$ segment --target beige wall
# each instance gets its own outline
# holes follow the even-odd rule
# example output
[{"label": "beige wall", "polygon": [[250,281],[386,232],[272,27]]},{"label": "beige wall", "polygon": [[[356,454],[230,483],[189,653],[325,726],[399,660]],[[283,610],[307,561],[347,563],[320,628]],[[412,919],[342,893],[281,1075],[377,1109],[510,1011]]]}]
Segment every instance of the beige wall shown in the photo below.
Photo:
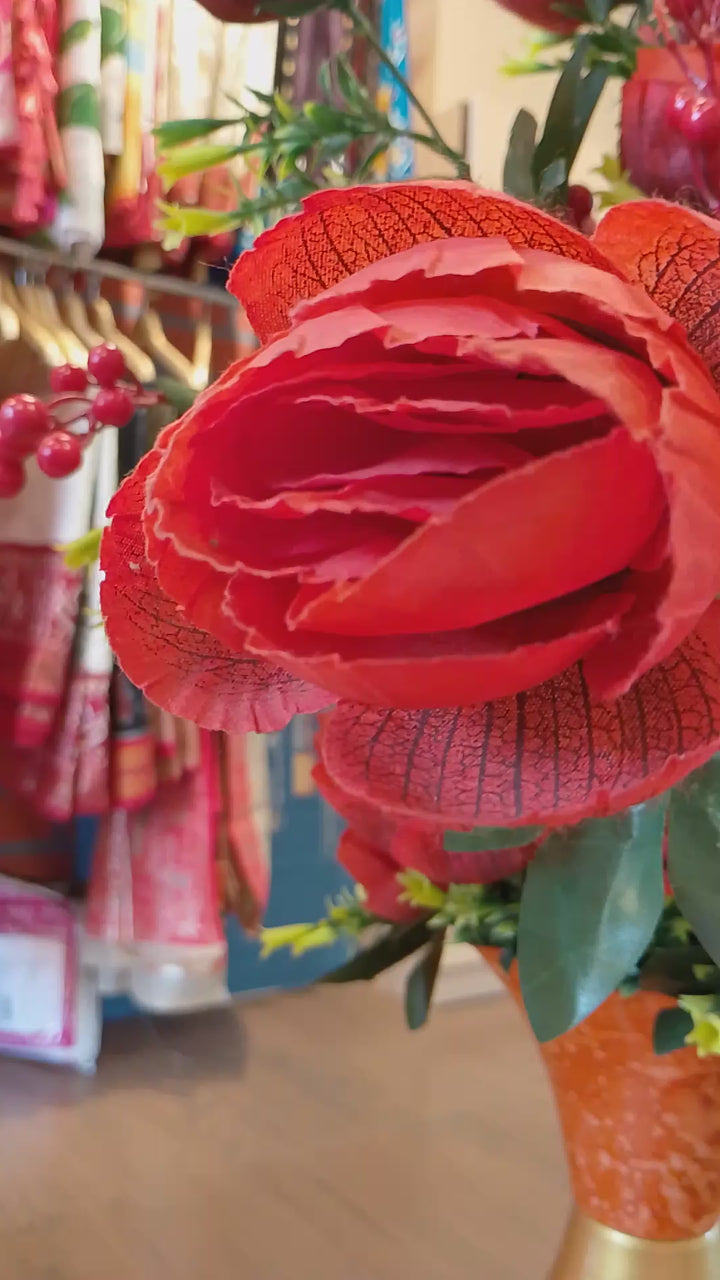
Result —
[{"label": "beige wall", "polygon": [[[522,56],[532,29],[491,0],[407,0],[411,31],[413,74],[417,91],[451,131],[454,111],[463,100],[471,104],[472,131],[470,156],[474,179],[489,187],[500,187],[507,139],[512,120],[521,106],[527,107],[542,121],[553,89],[553,76],[507,78],[497,70],[507,58]],[[573,173],[577,180],[597,185],[589,171],[598,164],[604,152],[617,152],[618,88],[613,84],[605,91]],[[437,172],[437,164],[431,161],[431,167]]]}]

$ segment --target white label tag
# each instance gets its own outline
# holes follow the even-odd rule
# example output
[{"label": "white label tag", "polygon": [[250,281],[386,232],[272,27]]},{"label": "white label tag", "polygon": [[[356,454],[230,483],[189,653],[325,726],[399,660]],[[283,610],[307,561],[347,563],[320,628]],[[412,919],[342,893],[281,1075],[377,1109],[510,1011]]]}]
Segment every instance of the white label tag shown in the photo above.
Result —
[{"label": "white label tag", "polygon": [[67,947],[62,939],[18,934],[0,935],[0,1033],[25,1038],[40,1038],[49,1044],[62,1041],[65,1021],[67,954]]}]

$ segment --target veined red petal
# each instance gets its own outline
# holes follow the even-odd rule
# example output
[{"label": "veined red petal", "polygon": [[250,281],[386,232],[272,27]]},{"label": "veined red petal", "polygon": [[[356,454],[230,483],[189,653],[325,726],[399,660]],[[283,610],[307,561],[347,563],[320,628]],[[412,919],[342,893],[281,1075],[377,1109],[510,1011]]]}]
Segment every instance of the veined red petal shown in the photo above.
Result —
[{"label": "veined red petal", "polygon": [[473,703],[531,687],[560,672],[593,649],[607,634],[614,634],[634,598],[613,582],[600,594],[595,588],[480,628],[421,636],[350,638],[295,632],[288,645],[287,629],[277,611],[284,606],[274,589],[270,598],[266,586],[258,581],[230,585],[224,607],[258,626],[248,634],[248,649],[263,656],[272,653],[287,669],[341,697],[381,706],[436,707]]},{"label": "veined red petal", "polygon": [[142,523],[146,483],[158,463],[160,450],[149,453],[116,493],[110,508],[112,523],[102,536],[101,566],[106,576],[101,587],[101,605],[110,644],[124,672],[150,699],[167,710],[209,728],[235,732],[279,730],[299,711],[318,711],[331,700],[327,695],[266,662],[229,648],[212,636],[192,625],[169,597],[164,594],[146,554]]},{"label": "veined red petal", "polygon": [[594,702],[579,666],[513,699],[501,699],[481,706],[418,712],[379,709],[342,703],[326,721],[323,760],[332,779],[346,791],[387,808],[399,817],[418,817],[443,823],[447,827],[540,824],[556,827],[611,813],[659,794],[707,760],[720,746],[720,605],[714,603],[692,636],[666,661],[643,676],[629,693],[612,703]]},{"label": "veined red petal", "polygon": [[300,302],[313,297],[371,264],[426,241],[456,238],[505,237],[511,244],[540,249],[607,269],[607,260],[586,238],[538,210],[501,195],[482,191],[468,182],[426,182],[323,191],[306,199],[301,214],[285,219],[259,237],[253,248],[242,255],[231,272],[229,287],[245,308],[251,323],[262,342],[289,326],[292,309]]},{"label": "veined red petal", "polygon": [[711,373],[716,379],[720,373],[720,317],[716,304],[720,293],[720,222],[676,204],[650,200],[617,205],[601,220],[593,241],[610,260],[631,279],[639,282],[658,306],[682,324],[691,343],[703,358]]}]

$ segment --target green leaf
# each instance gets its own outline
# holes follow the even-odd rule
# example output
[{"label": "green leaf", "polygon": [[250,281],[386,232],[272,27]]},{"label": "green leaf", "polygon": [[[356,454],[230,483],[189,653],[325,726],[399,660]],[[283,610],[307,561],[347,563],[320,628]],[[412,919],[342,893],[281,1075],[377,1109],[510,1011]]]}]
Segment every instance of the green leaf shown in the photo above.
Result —
[{"label": "green leaf", "polygon": [[96,87],[88,83],[77,83],[62,89],[57,98],[57,118],[60,129],[80,126],[100,130],[100,110],[98,93]]},{"label": "green leaf", "polygon": [[520,199],[531,202],[535,199],[536,191],[533,175],[533,157],[535,148],[538,124],[534,116],[523,108],[518,112],[511,129],[503,176],[503,190]]},{"label": "green leaf", "polygon": [[153,133],[158,141],[158,146],[160,150],[172,147],[204,137],[223,127],[237,123],[237,119],[217,118],[194,118],[194,119],[170,121],[160,124],[153,129]]},{"label": "green leaf", "polygon": [[181,383],[167,377],[159,377],[156,382],[156,388],[165,398],[172,407],[182,414],[190,409],[199,393]]},{"label": "green leaf", "polygon": [[444,846],[446,852],[454,853],[491,851],[523,847],[539,838],[546,829],[540,826],[527,826],[514,828],[492,827],[480,827],[468,832],[445,831]]},{"label": "green leaf", "polygon": [[668,873],[679,909],[713,960],[720,964],[720,754],[716,756],[702,768],[696,771],[672,792],[670,802],[668,848]]},{"label": "green leaf", "polygon": [[533,176],[536,187],[539,191],[543,176],[553,163],[562,160],[565,164],[565,175],[555,191],[548,189],[547,178],[545,184],[547,196],[561,195],[608,74],[607,65],[597,65],[583,75],[590,39],[584,35],[577,41],[573,54],[567,62],[559,79],[549,108],[542,137],[536,146],[533,161]]},{"label": "green leaf", "polygon": [[73,47],[86,41],[92,34],[95,25],[91,19],[80,19],[70,24],[61,34],[59,42],[59,53],[63,54]]},{"label": "green leaf", "polygon": [[588,17],[591,22],[599,26],[603,26],[607,21],[611,7],[611,0],[585,0],[585,4]]},{"label": "green leaf", "polygon": [[591,1014],[633,970],[650,943],[664,905],[662,842],[665,813],[663,804],[637,806],[610,818],[587,821],[573,828],[551,834],[528,868],[521,903],[517,945],[522,993],[528,1017],[538,1039],[543,1042],[559,1036]]},{"label": "green leaf", "polygon": [[568,180],[568,169],[566,159],[559,157],[546,167],[540,176],[538,193],[544,199],[549,199],[566,185]]},{"label": "green leaf", "polygon": [[345,983],[358,980],[369,981],[385,970],[394,966],[427,944],[435,935],[435,931],[431,930],[425,920],[406,925],[395,925],[385,932],[378,942],[360,951],[347,963],[325,977],[323,981],[329,983]]},{"label": "green leaf", "polygon": [[257,9],[281,17],[297,17],[307,15],[319,9],[331,7],[343,11],[347,10],[346,0],[309,0],[262,0],[258,0]]},{"label": "green leaf", "polygon": [[406,1020],[410,1030],[418,1030],[427,1023],[434,990],[439,972],[445,941],[445,931],[436,934],[428,945],[424,954],[413,968],[408,978],[405,997],[405,1008]]},{"label": "green leaf", "polygon": [[686,1037],[692,1032],[694,1024],[690,1014],[679,1008],[672,1008],[661,1011],[656,1018],[653,1034],[653,1046],[655,1054],[659,1056],[665,1055],[685,1047]]}]

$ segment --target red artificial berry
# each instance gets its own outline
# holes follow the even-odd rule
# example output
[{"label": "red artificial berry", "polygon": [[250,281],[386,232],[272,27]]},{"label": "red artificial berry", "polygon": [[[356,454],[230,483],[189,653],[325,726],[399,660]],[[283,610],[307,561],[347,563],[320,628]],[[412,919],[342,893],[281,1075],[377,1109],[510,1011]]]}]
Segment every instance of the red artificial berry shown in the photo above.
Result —
[{"label": "red artificial berry", "polygon": [[720,140],[720,101],[714,97],[702,94],[689,97],[678,116],[679,128],[689,142],[695,143],[704,149],[715,147]]},{"label": "red artificial berry", "polygon": [[58,393],[69,392],[81,392],[86,389],[88,381],[86,371],[79,367],[68,364],[52,369],[50,376],[50,386],[53,391]]},{"label": "red artificial berry", "polygon": [[579,184],[573,184],[568,187],[568,205],[579,227],[592,213],[594,205],[593,196],[587,187]]},{"label": "red artificial berry", "polygon": [[92,349],[88,356],[88,370],[100,386],[106,388],[112,388],[127,372],[125,361],[118,348],[110,344],[103,344]]},{"label": "red artificial berry", "polygon": [[46,475],[53,478],[63,478],[75,472],[80,466],[82,459],[82,447],[79,439],[70,432],[59,430],[48,434],[39,444],[36,455],[39,468]]},{"label": "red artificial berry", "polygon": [[0,456],[0,498],[11,498],[17,495],[24,487],[25,479],[25,473],[23,465],[17,458]]},{"label": "red artificial berry", "polygon": [[134,413],[134,405],[132,397],[127,391],[121,388],[109,388],[100,390],[95,398],[92,408],[92,416],[96,422],[106,426],[123,427],[130,421]]},{"label": "red artificial berry", "polygon": [[0,445],[8,452],[20,457],[33,453],[40,438],[52,429],[52,418],[46,405],[34,395],[19,394],[6,399],[0,406]]},{"label": "red artificial berry", "polygon": [[678,89],[673,98],[671,99],[667,109],[667,118],[669,126],[677,130],[681,129],[681,120],[690,103],[695,101],[696,93],[690,86],[684,86]]}]

